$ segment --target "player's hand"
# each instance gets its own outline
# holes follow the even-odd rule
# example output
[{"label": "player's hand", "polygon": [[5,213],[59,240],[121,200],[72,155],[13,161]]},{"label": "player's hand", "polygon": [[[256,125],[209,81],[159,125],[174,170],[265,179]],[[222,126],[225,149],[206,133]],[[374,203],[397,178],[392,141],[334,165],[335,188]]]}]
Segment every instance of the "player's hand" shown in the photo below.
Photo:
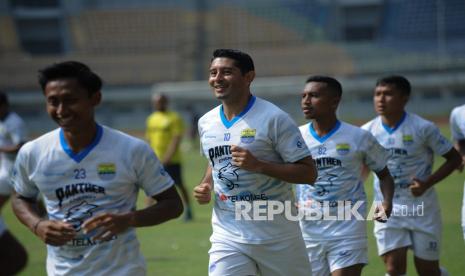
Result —
[{"label": "player's hand", "polygon": [[422,195],[429,187],[429,185],[423,181],[419,180],[421,179],[414,178],[411,185],[410,184],[409,188],[413,196],[418,197]]},{"label": "player's hand", "polygon": [[211,201],[211,197],[212,185],[209,183],[204,182],[194,187],[193,195],[199,204],[207,204]]},{"label": "player's hand", "polygon": [[76,232],[73,226],[67,222],[51,220],[42,220],[37,222],[35,226],[34,233],[43,241],[47,244],[54,246],[61,246],[65,244],[76,236]]},{"label": "player's hand", "polygon": [[87,220],[83,223],[82,228],[84,233],[88,233],[99,228],[99,232],[93,238],[93,240],[102,240],[106,241],[111,239],[114,236],[128,229],[130,225],[131,215],[130,213],[122,214],[117,214],[103,213]]},{"label": "player's hand", "polygon": [[260,161],[253,156],[250,152],[250,151],[244,148],[234,145],[231,146],[232,160],[232,164],[237,167],[250,171],[257,171]]},{"label": "player's hand", "polygon": [[385,223],[390,216],[391,216],[392,210],[392,202],[388,201],[383,201],[381,205],[377,205],[377,206],[374,213],[374,220],[379,221],[377,222]]}]

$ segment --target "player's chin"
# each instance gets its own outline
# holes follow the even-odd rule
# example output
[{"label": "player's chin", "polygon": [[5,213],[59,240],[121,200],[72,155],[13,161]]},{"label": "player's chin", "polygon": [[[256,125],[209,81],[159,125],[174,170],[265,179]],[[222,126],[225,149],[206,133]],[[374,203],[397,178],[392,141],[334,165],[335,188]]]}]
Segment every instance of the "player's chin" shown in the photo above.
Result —
[{"label": "player's chin", "polygon": [[314,119],[314,115],[313,113],[304,111],[303,113],[305,118],[305,119],[310,120]]},{"label": "player's chin", "polygon": [[384,111],[386,111],[385,108],[375,108],[375,112],[379,115],[385,115],[386,112]]},{"label": "player's chin", "polygon": [[215,92],[215,97],[219,100],[223,100],[228,98],[228,95],[225,93],[221,93]]},{"label": "player's chin", "polygon": [[69,124],[58,124],[59,126],[63,131],[72,132],[79,129],[77,126]]}]

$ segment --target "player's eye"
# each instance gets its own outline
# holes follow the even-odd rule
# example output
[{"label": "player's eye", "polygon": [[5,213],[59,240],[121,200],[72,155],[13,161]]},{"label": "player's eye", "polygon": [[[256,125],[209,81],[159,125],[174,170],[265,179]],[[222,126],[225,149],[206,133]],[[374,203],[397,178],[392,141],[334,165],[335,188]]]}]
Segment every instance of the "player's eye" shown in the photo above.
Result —
[{"label": "player's eye", "polygon": [[47,100],[47,104],[51,106],[58,106],[59,102],[56,98],[48,98]]}]

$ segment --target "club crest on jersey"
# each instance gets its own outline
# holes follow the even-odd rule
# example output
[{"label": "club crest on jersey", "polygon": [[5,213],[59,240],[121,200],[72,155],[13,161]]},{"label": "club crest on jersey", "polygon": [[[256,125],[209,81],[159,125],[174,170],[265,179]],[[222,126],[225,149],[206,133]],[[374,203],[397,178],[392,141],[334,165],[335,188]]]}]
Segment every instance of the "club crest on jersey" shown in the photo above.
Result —
[{"label": "club crest on jersey", "polygon": [[404,144],[406,145],[410,145],[413,144],[414,140],[413,142],[413,138],[412,135],[403,135],[402,139]]},{"label": "club crest on jersey", "polygon": [[339,155],[347,155],[349,153],[350,149],[350,145],[346,143],[340,143],[342,144],[337,144],[336,146],[336,150]]},{"label": "club crest on jersey", "polygon": [[256,131],[256,129],[252,129],[248,128],[241,131],[241,133],[240,138],[242,143],[248,144],[252,143],[255,139]]},{"label": "club crest on jersey", "polygon": [[113,163],[102,163],[98,165],[98,175],[101,180],[111,180],[115,177],[116,173],[116,165]]}]

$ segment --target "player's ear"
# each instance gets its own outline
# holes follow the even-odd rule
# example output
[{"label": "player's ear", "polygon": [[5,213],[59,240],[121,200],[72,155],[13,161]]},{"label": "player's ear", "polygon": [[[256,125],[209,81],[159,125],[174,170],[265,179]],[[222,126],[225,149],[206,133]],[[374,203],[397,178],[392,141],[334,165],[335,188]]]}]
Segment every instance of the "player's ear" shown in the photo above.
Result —
[{"label": "player's ear", "polygon": [[102,97],[101,93],[102,92],[98,91],[93,94],[92,93],[91,99],[93,106],[96,106],[100,104]]},{"label": "player's ear", "polygon": [[252,70],[252,71],[247,72],[245,75],[245,77],[249,85],[250,85],[253,80],[254,80],[255,76],[255,71]]},{"label": "player's ear", "polygon": [[403,95],[403,102],[405,106],[408,102],[410,97],[410,96],[411,95]]},{"label": "player's ear", "polygon": [[339,96],[334,96],[332,99],[332,104],[335,110],[336,109],[337,109],[338,106],[341,100],[341,97]]}]

